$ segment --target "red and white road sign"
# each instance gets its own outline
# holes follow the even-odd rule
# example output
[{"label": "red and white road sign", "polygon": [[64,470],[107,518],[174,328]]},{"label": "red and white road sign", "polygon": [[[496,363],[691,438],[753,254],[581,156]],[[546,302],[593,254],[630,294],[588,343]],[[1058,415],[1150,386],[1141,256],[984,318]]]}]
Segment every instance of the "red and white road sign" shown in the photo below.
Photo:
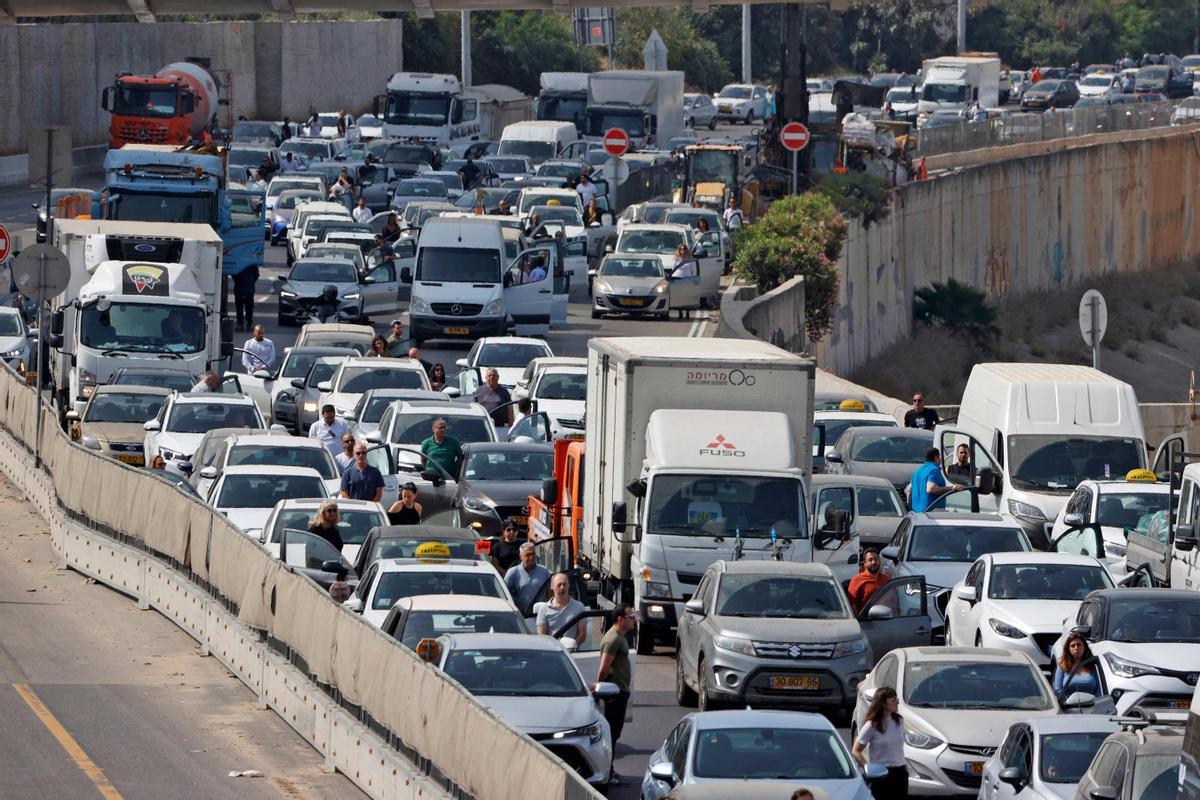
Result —
[{"label": "red and white road sign", "polygon": [[603,139],[604,150],[610,155],[617,157],[624,155],[628,150],[630,143],[629,135],[622,129],[618,128],[611,128],[605,132]]},{"label": "red and white road sign", "polygon": [[0,226],[0,262],[4,261],[11,254],[12,244],[10,236],[7,230],[4,226]]},{"label": "red and white road sign", "polygon": [[809,131],[806,126],[798,122],[790,122],[783,127],[780,134],[780,141],[783,147],[788,150],[793,152],[802,150],[808,145],[810,137]]}]

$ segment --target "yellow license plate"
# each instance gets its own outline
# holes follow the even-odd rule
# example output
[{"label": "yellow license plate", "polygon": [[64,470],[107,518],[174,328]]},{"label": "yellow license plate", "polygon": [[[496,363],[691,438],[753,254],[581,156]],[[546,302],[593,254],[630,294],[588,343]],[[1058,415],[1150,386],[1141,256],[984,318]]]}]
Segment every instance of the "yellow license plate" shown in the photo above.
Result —
[{"label": "yellow license plate", "polygon": [[623,306],[639,306],[643,305],[642,301],[638,299],[618,298],[618,303]]},{"label": "yellow license plate", "polygon": [[984,762],[964,762],[964,772],[969,775],[979,776],[983,774],[984,766]]},{"label": "yellow license plate", "polygon": [[528,516],[513,516],[512,519],[519,525],[528,525]]},{"label": "yellow license plate", "polygon": [[469,335],[469,328],[461,327],[448,327],[443,329],[446,335]]},{"label": "yellow license plate", "polygon": [[1181,699],[1179,700],[1171,700],[1167,702],[1167,707],[1173,709],[1189,710],[1191,707],[1191,699]]},{"label": "yellow license plate", "polygon": [[814,676],[777,676],[770,679],[770,687],[773,689],[792,690],[815,690],[819,689],[820,682],[818,677]]},{"label": "yellow license plate", "polygon": [[136,466],[140,466],[144,465],[144,456],[141,454],[115,454],[115,459],[120,462]]}]

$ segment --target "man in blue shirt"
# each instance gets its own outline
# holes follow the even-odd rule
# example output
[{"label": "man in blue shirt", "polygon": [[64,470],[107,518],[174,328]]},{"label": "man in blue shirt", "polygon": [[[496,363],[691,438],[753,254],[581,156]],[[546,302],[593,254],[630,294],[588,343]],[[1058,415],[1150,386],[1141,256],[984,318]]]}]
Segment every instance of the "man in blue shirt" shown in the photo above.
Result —
[{"label": "man in blue shirt", "polygon": [[367,463],[367,448],[365,443],[356,441],[353,451],[354,461],[342,472],[340,496],[344,498],[380,502],[384,485],[383,477],[379,470]]},{"label": "man in blue shirt", "polygon": [[941,504],[944,495],[961,488],[957,485],[949,486],[941,470],[941,452],[936,446],[926,450],[925,461],[915,472],[911,480],[909,491],[910,508],[915,512],[923,512],[933,510]]},{"label": "man in blue shirt", "polygon": [[535,546],[527,541],[519,547],[520,562],[510,568],[503,579],[520,610],[524,612],[530,607],[536,598],[541,587],[549,581],[551,576],[547,568],[536,563]]}]

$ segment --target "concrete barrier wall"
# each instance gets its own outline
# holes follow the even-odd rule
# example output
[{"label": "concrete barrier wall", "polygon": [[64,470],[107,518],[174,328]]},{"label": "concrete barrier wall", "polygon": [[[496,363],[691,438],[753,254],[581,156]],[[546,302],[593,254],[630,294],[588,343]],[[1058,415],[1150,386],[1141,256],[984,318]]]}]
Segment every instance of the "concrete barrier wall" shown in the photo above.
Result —
[{"label": "concrete barrier wall", "polygon": [[0,26],[0,120],[0,155],[26,152],[29,134],[44,124],[70,124],[75,147],[107,142],[110,115],[100,108],[102,90],[120,72],[152,74],[166,64],[193,56],[210,58],[214,69],[231,71],[232,115],[272,119],[305,117],[310,111],[367,110],[374,96],[383,92],[389,76],[402,67],[402,23],[399,19],[356,22],[238,22],[137,24],[128,23],[49,24]]},{"label": "concrete barrier wall", "polygon": [[720,319],[717,335],[723,338],[756,338],[795,353],[806,351],[804,278],[796,277],[764,295],[759,296],[756,287],[734,284],[723,293],[720,309]]},{"label": "concrete barrier wall", "polygon": [[910,333],[913,290],[952,278],[985,291],[993,300],[1072,284],[1106,272],[1142,272],[1200,258],[1200,157],[1200,132],[1189,128],[1124,134],[1124,139],[979,165],[904,186],[897,190],[889,219],[865,229],[853,223],[840,264],[839,308],[832,333],[814,347],[820,365],[843,376]]}]

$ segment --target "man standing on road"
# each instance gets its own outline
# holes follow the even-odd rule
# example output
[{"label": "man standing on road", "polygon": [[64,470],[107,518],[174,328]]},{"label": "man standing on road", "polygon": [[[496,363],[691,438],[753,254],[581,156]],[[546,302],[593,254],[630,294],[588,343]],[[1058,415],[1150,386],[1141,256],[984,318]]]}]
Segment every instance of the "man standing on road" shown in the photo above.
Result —
[{"label": "man standing on road", "polygon": [[346,433],[341,437],[342,447],[342,452],[334,456],[335,464],[340,474],[346,470],[354,461],[353,451],[355,442],[353,437],[350,433]]},{"label": "man standing on road", "polygon": [[200,380],[191,388],[191,392],[196,393],[200,393],[207,392],[214,393],[219,391],[220,383],[220,379],[215,372],[207,371],[201,375]]},{"label": "man standing on road", "polygon": [[[615,684],[620,692],[616,696],[605,699],[604,715],[610,726],[612,745],[615,760],[616,746],[622,732],[631,691],[631,668],[627,636],[637,624],[637,615],[633,608],[620,602],[614,608],[614,623],[602,638],[600,650],[601,655],[596,682],[610,682]],[[612,768],[609,779],[609,785],[623,786],[625,782]]]},{"label": "man standing on road", "polygon": [[535,545],[527,541],[520,546],[520,562],[509,569],[504,578],[505,583],[521,612],[525,613],[533,603],[542,587],[551,577],[546,567],[536,563]]},{"label": "man standing on road", "polygon": [[942,460],[940,451],[936,446],[926,450],[926,460],[915,472],[909,485],[909,499],[912,512],[925,512],[939,507],[944,508],[944,504],[941,503],[943,495],[961,488],[956,484],[952,486],[948,485],[941,469]]},{"label": "man standing on road", "polygon": [[576,190],[580,196],[582,204],[585,208],[594,200],[597,192],[596,186],[590,180],[588,174],[580,174],[579,181]]},{"label": "man standing on road", "polygon": [[389,357],[394,358],[402,358],[407,356],[407,352],[410,345],[409,340],[404,334],[403,323],[401,319],[397,318],[392,320],[390,324],[390,332],[386,340],[385,354]]},{"label": "man standing on road", "polygon": [[[727,206],[722,215],[723,220],[726,230],[742,227],[742,214],[740,209],[737,205],[737,201],[735,197],[731,196],[728,201]],[[736,224],[733,223],[736,217]]]},{"label": "man standing on road", "polygon": [[847,594],[855,614],[860,613],[867,606],[871,596],[891,579],[883,570],[881,559],[878,550],[874,548],[867,548],[864,553],[861,571],[852,578],[847,590]]},{"label": "man standing on road", "polygon": [[513,413],[510,392],[504,387],[499,385],[499,378],[498,371],[494,368],[488,368],[485,374],[485,384],[478,387],[472,397],[473,401],[483,406],[490,414],[495,425],[505,427],[511,426]]},{"label": "man standing on road", "polygon": [[[588,609],[579,601],[570,597],[568,589],[568,578],[566,573],[558,572],[551,577],[550,598],[538,611],[536,624],[538,635],[554,635],[560,627],[579,614],[583,613]],[[586,620],[580,620],[572,636],[579,645],[586,639],[587,629]]]},{"label": "man standing on road", "polygon": [[401,231],[396,213],[391,213],[382,229],[381,234],[384,242],[393,243],[400,239]]},{"label": "man standing on road", "polygon": [[448,474],[454,476],[458,474],[458,464],[462,457],[462,448],[460,442],[456,439],[447,435],[448,425],[444,418],[439,417],[434,420],[432,428],[432,436],[422,442],[420,448],[423,457],[428,461],[433,461]]},{"label": "man standing on road", "polygon": [[340,444],[342,437],[348,433],[348,428],[345,422],[336,416],[335,407],[331,404],[325,404],[321,410],[321,417],[310,426],[308,437],[320,441],[333,456],[337,456],[341,448]]},{"label": "man standing on road", "polygon": [[463,184],[464,190],[470,190],[474,188],[475,184],[479,177],[480,173],[479,167],[475,165],[472,157],[468,156],[464,165],[460,168],[459,172]]},{"label": "man standing on road", "polygon": [[252,337],[244,342],[243,349],[242,363],[247,375],[259,370],[265,370],[269,372],[273,370],[276,354],[273,342],[265,337],[265,331],[262,325],[258,324],[253,327]]},{"label": "man standing on road", "polygon": [[280,174],[287,174],[299,171],[300,165],[298,160],[296,160],[292,152],[288,152],[281,163]]},{"label": "man standing on road", "polygon": [[283,118],[282,131],[282,140],[285,141],[291,138],[295,132],[290,117],[285,115]]},{"label": "man standing on road", "polygon": [[508,570],[519,561],[519,544],[517,540],[517,525],[513,517],[504,519],[504,527],[499,541],[492,545],[490,552],[490,557],[493,564],[500,573],[507,574]]},{"label": "man standing on road", "polygon": [[354,462],[343,471],[341,481],[340,496],[344,498],[377,502],[381,501],[384,484],[382,475],[378,469],[367,463],[367,446],[365,442],[359,441],[354,444]]},{"label": "man standing on road", "polygon": [[253,315],[256,284],[260,276],[258,265],[251,265],[233,276],[233,284],[236,318],[236,329],[240,331],[249,330],[253,327]]},{"label": "man standing on road", "polygon": [[371,211],[367,206],[365,197],[360,196],[352,213],[352,217],[356,223],[366,224],[373,215]]},{"label": "man standing on road", "polygon": [[904,426],[908,428],[916,428],[932,431],[940,421],[937,411],[925,407],[925,395],[919,391],[913,395],[913,408],[906,412],[904,419]]},{"label": "man standing on road", "polygon": [[973,485],[975,481],[974,470],[970,462],[969,446],[965,443],[961,443],[956,449],[956,458],[955,463],[947,467],[946,474],[958,484],[966,486]]}]

